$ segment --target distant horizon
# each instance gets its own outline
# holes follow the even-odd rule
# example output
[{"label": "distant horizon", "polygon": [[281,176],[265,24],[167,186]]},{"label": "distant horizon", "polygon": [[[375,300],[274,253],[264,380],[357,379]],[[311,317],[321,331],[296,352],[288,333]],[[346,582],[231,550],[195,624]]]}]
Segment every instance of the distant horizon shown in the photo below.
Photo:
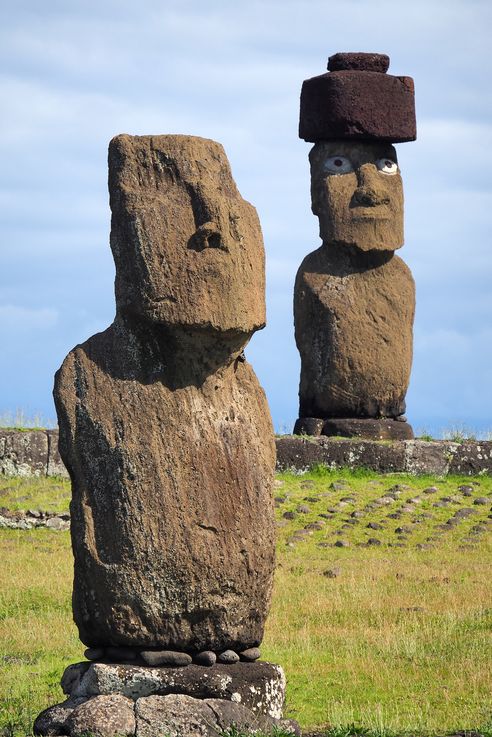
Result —
[{"label": "distant horizon", "polygon": [[[464,422],[458,420],[445,425],[436,423],[417,428],[413,427],[416,439],[428,436],[435,440],[469,439],[474,440],[492,440],[492,427],[475,427]],[[13,428],[38,429],[59,429],[55,412],[51,418],[38,412],[28,413],[21,409],[0,411],[0,429]],[[292,435],[293,427],[293,424],[282,423],[278,426],[274,426],[274,435]]]}]

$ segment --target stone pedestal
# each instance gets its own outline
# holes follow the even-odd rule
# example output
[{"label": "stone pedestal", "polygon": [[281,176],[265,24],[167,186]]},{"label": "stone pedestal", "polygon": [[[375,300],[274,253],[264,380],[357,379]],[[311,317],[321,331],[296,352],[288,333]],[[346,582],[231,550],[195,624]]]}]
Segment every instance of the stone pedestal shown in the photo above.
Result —
[{"label": "stone pedestal", "polygon": [[67,698],[63,703],[50,707],[39,715],[34,725],[34,734],[48,736],[66,735],[77,737],[89,732],[101,737],[160,737],[167,735],[178,737],[217,737],[217,733],[234,725],[240,729],[259,730],[269,733],[280,727],[299,734],[296,722],[281,719],[285,692],[285,677],[281,667],[267,662],[245,663],[207,667],[194,664],[183,668],[155,668],[126,664],[81,662],[67,667],[60,683]]},{"label": "stone pedestal", "polygon": [[384,418],[336,418],[322,419],[311,417],[302,417],[297,420],[294,427],[294,435],[323,436],[334,437],[361,438],[375,440],[410,440],[414,438],[413,429],[403,416],[396,419]]}]

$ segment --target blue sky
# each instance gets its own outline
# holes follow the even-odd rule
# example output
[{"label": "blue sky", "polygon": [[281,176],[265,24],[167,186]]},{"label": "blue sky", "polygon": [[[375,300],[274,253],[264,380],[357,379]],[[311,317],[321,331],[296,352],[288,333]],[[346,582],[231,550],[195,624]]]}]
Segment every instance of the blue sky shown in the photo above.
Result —
[{"label": "blue sky", "polygon": [[267,328],[253,337],[247,352],[266,391],[277,431],[290,430],[297,415],[299,360],[293,337],[292,292],[296,270],[305,254],[319,247],[317,220],[310,212],[308,154],[310,145],[297,138],[299,95],[303,79],[325,72],[327,56],[340,51],[376,51],[391,55],[390,73],[415,77],[418,141],[397,146],[405,187],[405,247],[398,253],[412,269],[417,286],[414,361],[406,412],[415,429],[434,432],[461,423],[476,431],[492,431],[492,262],[491,247],[492,97],[490,93],[492,5],[488,0],[415,0],[411,3],[386,0],[303,1],[149,0],[18,0],[3,3],[0,12],[1,99],[0,140],[0,415],[19,409],[53,419],[52,375],[70,349],[112,322],[114,269],[108,244],[107,145],[113,134],[185,133],[217,139],[225,146],[240,193],[257,207],[262,224],[267,255]]}]

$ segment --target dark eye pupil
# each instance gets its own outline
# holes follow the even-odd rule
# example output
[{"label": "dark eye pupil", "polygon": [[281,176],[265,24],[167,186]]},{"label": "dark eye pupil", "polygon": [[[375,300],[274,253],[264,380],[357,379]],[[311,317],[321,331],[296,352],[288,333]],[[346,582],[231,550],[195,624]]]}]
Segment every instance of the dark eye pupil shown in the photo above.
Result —
[{"label": "dark eye pupil", "polygon": [[338,158],[339,159],[335,159],[334,162],[335,166],[339,167],[343,165],[343,161],[342,160]]},{"label": "dark eye pupil", "polygon": [[389,160],[386,160],[385,163],[386,166],[390,168],[393,166],[393,162]]}]

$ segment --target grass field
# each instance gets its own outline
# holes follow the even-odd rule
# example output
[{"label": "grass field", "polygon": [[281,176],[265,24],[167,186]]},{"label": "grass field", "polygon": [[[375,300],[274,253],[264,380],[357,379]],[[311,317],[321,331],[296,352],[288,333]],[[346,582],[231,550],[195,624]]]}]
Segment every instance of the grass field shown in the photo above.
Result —
[{"label": "grass field", "polygon": [[[319,470],[304,476],[278,475],[275,489],[278,530],[278,558],[274,595],[262,652],[264,658],[282,664],[288,677],[287,710],[306,729],[331,727],[330,736],[339,737],[353,733],[434,735],[469,730],[492,736],[492,521],[491,517],[492,479],[487,477],[438,479]],[[59,680],[65,666],[82,658],[82,649],[71,621],[70,595],[72,568],[68,533],[40,529],[28,531],[0,530],[0,734],[6,737],[28,734],[30,723],[41,709],[62,699]],[[39,480],[0,479],[0,506],[66,511],[69,491],[67,482]]]}]

